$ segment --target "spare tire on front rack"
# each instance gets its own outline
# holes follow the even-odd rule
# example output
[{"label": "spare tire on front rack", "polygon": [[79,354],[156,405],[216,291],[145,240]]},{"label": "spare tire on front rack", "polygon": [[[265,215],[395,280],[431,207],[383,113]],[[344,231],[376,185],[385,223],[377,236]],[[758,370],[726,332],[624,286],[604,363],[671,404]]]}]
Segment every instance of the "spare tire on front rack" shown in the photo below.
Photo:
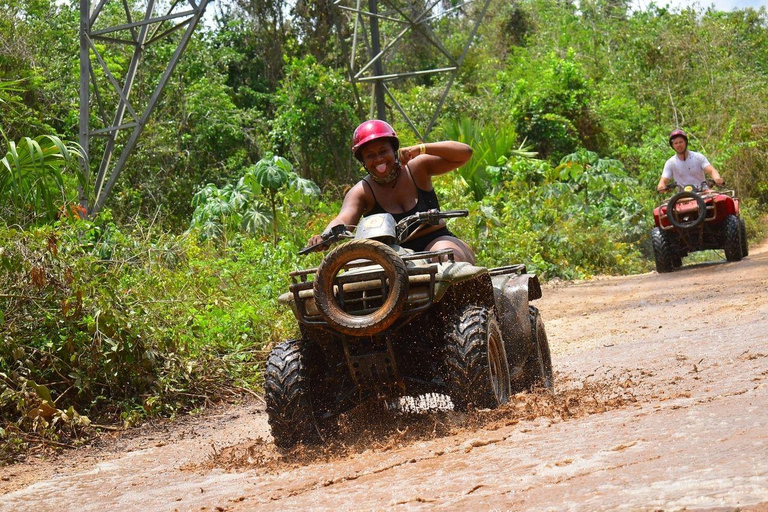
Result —
[{"label": "spare tire on front rack", "polygon": [[[327,255],[317,269],[313,287],[315,301],[319,311],[325,321],[342,333],[353,336],[368,336],[376,334],[390,327],[398,318],[408,298],[409,278],[405,262],[392,248],[378,241],[366,239],[360,239],[347,242],[337,247]],[[380,269],[375,268],[361,274],[362,278],[380,282],[381,306],[369,313],[352,312],[344,306],[345,285],[337,279],[338,274],[355,260],[368,260],[371,266],[379,265]]]}]

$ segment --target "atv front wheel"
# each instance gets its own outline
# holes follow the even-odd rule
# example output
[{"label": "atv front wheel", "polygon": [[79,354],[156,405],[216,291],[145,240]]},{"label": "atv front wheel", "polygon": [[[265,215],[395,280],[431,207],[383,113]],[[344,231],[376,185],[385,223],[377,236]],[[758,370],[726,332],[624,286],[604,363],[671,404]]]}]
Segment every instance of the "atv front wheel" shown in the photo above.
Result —
[{"label": "atv front wheel", "polygon": [[309,372],[302,353],[301,340],[290,340],[281,343],[272,349],[266,364],[264,385],[266,408],[269,423],[274,441],[277,446],[284,449],[290,448],[299,442],[314,443],[321,441],[311,402]]},{"label": "atv front wheel", "polygon": [[737,216],[732,214],[726,216],[723,223],[722,230],[723,249],[724,249],[726,260],[730,262],[739,261],[742,259],[741,225]]},{"label": "atv front wheel", "polygon": [[546,333],[543,321],[537,308],[533,306],[529,306],[530,313],[529,315],[532,332],[533,349],[523,367],[521,389],[532,390],[536,388],[542,388],[546,390],[552,391],[554,387],[554,381],[550,350]]},{"label": "atv front wheel", "polygon": [[748,256],[749,252],[747,236],[745,222],[743,218],[739,217],[740,229],[741,246],[742,250],[742,256],[744,257]]},{"label": "atv front wheel", "polygon": [[[342,333],[353,336],[368,336],[379,333],[393,324],[400,315],[408,297],[409,279],[406,265],[402,258],[390,247],[375,240],[361,239],[348,242],[337,247],[326,256],[318,268],[313,286],[315,302],[325,321]],[[373,312],[366,314],[355,314],[344,309],[339,299],[342,290],[338,290],[336,277],[346,264],[358,259],[369,260],[372,264],[381,266],[386,276],[386,281],[382,278],[381,286],[376,291],[381,290],[383,304]]]},{"label": "atv front wheel", "polygon": [[656,227],[652,229],[652,242],[656,269],[658,273],[663,273],[672,272],[674,267],[674,261],[675,255],[672,249],[668,234],[660,228]]},{"label": "atv front wheel", "polygon": [[455,407],[460,410],[466,410],[470,403],[477,408],[494,408],[507,402],[510,395],[510,373],[500,328],[493,312],[485,307],[470,304],[458,312],[447,331],[444,362],[446,387]]}]

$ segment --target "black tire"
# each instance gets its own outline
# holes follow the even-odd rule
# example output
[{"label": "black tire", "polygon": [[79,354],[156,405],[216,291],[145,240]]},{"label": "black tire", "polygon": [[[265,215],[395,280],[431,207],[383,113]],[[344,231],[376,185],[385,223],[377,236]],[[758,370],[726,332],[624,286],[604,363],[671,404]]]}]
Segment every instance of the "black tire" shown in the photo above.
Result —
[{"label": "black tire", "polygon": [[673,251],[669,238],[666,232],[656,226],[652,231],[652,242],[654,254],[656,269],[658,273],[663,273],[672,272],[674,267],[674,259],[676,256]]},{"label": "black tire", "polygon": [[737,216],[731,214],[725,217],[722,227],[722,233],[723,247],[725,254],[726,260],[730,262],[740,261],[742,258],[741,225]]},{"label": "black tire", "polygon": [[269,425],[276,445],[284,449],[290,448],[298,443],[312,444],[321,441],[311,402],[309,372],[304,359],[300,340],[290,340],[281,343],[272,349],[268,358],[265,370],[265,399]]},{"label": "black tire", "polygon": [[[324,320],[339,331],[352,336],[368,336],[379,333],[393,324],[399,316],[408,297],[409,279],[406,265],[402,258],[392,249],[383,243],[373,240],[353,240],[337,247],[326,256],[318,268],[313,285],[315,301]],[[372,313],[365,315],[353,315],[343,310],[334,292],[335,279],[340,270],[348,263],[358,259],[365,259],[381,266],[387,276],[388,284],[388,293],[381,307]]]},{"label": "black tire", "polygon": [[509,368],[500,328],[493,312],[484,306],[470,305],[464,307],[455,317],[447,332],[444,356],[445,381],[448,391],[456,409],[465,411],[471,404],[476,408],[494,408],[507,402],[511,393]]},{"label": "black tire", "polygon": [[742,256],[744,257],[748,256],[749,252],[748,242],[746,230],[745,222],[743,218],[739,217],[740,229],[740,236],[741,242]]},{"label": "black tire", "polygon": [[553,391],[554,387],[554,380],[552,366],[550,349],[543,321],[537,308],[533,306],[529,306],[529,315],[532,332],[532,340],[534,344],[533,350],[524,364],[523,369],[521,388],[525,390],[543,389]]},{"label": "black tire", "polygon": [[682,266],[682,257],[678,256],[674,256],[672,260],[672,264],[674,268],[678,268]]},{"label": "black tire", "polygon": [[[668,202],[666,211],[669,222],[675,227],[682,230],[692,229],[697,227],[705,221],[706,215],[706,205],[704,199],[698,193],[683,191],[673,196]],[[698,214],[695,220],[683,221],[677,219],[676,208],[677,203],[684,199],[693,199],[697,204]]]}]

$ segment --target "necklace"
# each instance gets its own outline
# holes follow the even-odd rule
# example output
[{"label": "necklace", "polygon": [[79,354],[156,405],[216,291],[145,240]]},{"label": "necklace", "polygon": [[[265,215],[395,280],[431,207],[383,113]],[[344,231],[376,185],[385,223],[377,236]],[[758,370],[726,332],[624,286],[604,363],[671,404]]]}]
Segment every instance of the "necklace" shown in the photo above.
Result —
[{"label": "necklace", "polygon": [[398,172],[396,172],[393,181],[392,179],[392,184],[391,188],[395,189],[396,184],[400,174],[399,170],[398,168]]},{"label": "necklace", "polygon": [[400,168],[399,164],[396,164],[389,173],[385,176],[381,178],[369,172],[372,179],[377,183],[382,185],[387,184],[394,181],[392,187],[394,188],[395,184],[400,172]]}]

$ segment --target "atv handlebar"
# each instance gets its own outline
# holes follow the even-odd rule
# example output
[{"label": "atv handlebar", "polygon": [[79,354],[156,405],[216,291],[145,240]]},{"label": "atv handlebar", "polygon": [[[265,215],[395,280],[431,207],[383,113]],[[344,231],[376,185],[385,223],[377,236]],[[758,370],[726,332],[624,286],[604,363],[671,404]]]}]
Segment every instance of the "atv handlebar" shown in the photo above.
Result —
[{"label": "atv handlebar", "polygon": [[[725,180],[721,185],[717,185],[713,179],[707,179],[701,183],[698,187],[694,187],[694,192],[702,192],[706,186],[710,188],[716,186],[721,187],[725,186]],[[679,192],[684,190],[684,186],[676,183],[670,183],[664,188],[657,191],[660,193],[666,192],[677,188]]]},{"label": "atv handlebar", "polygon": [[298,253],[298,254],[302,255],[319,250],[337,241],[342,238],[351,238],[352,234],[348,232],[345,224],[339,224],[330,228],[330,230],[322,234],[321,235],[322,241],[316,244],[302,248]]},{"label": "atv handlebar", "polygon": [[[413,225],[419,224],[437,225],[441,219],[463,217],[468,216],[468,210],[455,210],[441,211],[437,209],[432,209],[422,212],[418,212],[403,219],[396,224],[396,238],[398,242],[401,242],[414,232]],[[303,248],[297,253],[303,255],[315,251],[321,250],[338,241],[343,238],[353,238],[353,236],[347,229],[346,225],[339,224],[332,227],[327,231],[321,235],[321,242]]]},{"label": "atv handlebar", "polygon": [[464,217],[468,216],[468,210],[453,210],[441,211],[437,209],[431,209],[424,212],[418,212],[399,221],[396,227],[397,238],[398,243],[402,242],[415,232],[415,229],[411,229],[416,224],[420,224],[437,225],[441,219]]},{"label": "atv handlebar", "polygon": [[419,212],[413,215],[407,217],[398,222],[398,226],[404,226],[412,224],[414,222],[425,222],[431,224],[436,224],[440,219],[447,218],[455,218],[468,216],[468,210],[453,210],[441,211],[437,209],[431,209],[424,212]]}]

